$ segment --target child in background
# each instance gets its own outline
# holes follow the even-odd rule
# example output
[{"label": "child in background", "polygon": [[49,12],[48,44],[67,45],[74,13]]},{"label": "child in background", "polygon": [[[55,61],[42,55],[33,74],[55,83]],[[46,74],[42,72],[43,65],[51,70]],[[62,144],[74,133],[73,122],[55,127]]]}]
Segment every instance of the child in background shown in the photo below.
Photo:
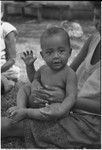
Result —
[{"label": "child in background", "polygon": [[[40,52],[42,57],[46,63],[46,65],[44,65],[36,72],[35,70],[34,79],[32,83],[32,84],[25,87],[20,90],[19,90],[17,98],[17,108],[10,108],[8,112],[9,112],[10,118],[11,118],[17,122],[29,116],[29,118],[36,119],[44,119],[44,120],[48,118],[50,119],[50,116],[46,118],[46,112],[51,111],[52,111],[52,114],[51,118],[53,118],[54,120],[54,115],[59,118],[60,117],[69,113],[76,101],[77,85],[76,76],[74,71],[68,66],[67,65],[68,59],[70,56],[71,52],[70,41],[69,37],[67,33],[64,29],[56,27],[53,27],[48,29],[42,34],[40,42],[42,51]],[[58,93],[56,93],[55,98],[52,102],[50,98],[49,98],[45,100],[43,94],[42,96],[41,90],[44,89],[50,90],[56,88],[58,89]],[[30,54],[32,55],[32,53],[28,53],[24,53],[25,57],[28,58]],[[57,110],[61,111],[58,115],[54,114],[53,113]],[[20,109],[22,111],[23,108],[24,112],[20,113]],[[36,104],[37,99],[39,101],[36,106]],[[24,56],[22,60],[25,60]],[[33,109],[35,106],[37,109]],[[37,107],[42,107],[44,108],[37,108]],[[35,113],[34,114],[34,110],[37,112]],[[55,107],[53,104],[55,104],[56,103]],[[30,63],[31,59],[29,59]]]},{"label": "child in background", "polygon": [[[1,21],[0,26],[1,34],[0,38],[1,36],[1,91],[2,93],[0,94],[3,94],[9,91],[14,85],[15,83],[13,82],[18,80],[16,79],[18,79],[20,74],[20,70],[19,67],[15,66],[14,63],[15,65],[16,51],[16,39],[17,31],[15,27],[9,23],[7,22]],[[4,5],[2,1],[1,3],[1,19],[2,19],[4,11]]]}]

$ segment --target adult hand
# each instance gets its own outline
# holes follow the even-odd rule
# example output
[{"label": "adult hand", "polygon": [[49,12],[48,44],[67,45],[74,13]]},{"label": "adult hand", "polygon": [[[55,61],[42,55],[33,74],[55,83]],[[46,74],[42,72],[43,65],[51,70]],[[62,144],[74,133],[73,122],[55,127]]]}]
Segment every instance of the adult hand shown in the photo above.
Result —
[{"label": "adult hand", "polygon": [[40,88],[39,90],[35,90],[35,94],[36,93],[38,97],[43,97],[43,98],[48,100],[50,102],[62,102],[63,98],[64,100],[65,95],[64,90],[61,89],[57,87],[50,87],[47,85],[46,84],[44,88]]},{"label": "adult hand", "polygon": [[22,54],[21,58],[24,62],[26,66],[27,65],[28,66],[33,64],[37,58],[38,57],[33,57],[33,51],[32,50],[30,51],[23,52],[23,56]]}]

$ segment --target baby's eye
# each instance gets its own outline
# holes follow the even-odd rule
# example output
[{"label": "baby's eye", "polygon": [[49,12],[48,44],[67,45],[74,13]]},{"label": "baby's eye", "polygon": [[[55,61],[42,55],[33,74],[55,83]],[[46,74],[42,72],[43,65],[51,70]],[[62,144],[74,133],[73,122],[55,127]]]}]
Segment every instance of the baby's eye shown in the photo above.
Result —
[{"label": "baby's eye", "polygon": [[47,51],[46,54],[50,55],[51,53],[52,55],[52,51]]},{"label": "baby's eye", "polygon": [[59,53],[63,53],[65,50],[64,49],[60,49],[59,52]]}]

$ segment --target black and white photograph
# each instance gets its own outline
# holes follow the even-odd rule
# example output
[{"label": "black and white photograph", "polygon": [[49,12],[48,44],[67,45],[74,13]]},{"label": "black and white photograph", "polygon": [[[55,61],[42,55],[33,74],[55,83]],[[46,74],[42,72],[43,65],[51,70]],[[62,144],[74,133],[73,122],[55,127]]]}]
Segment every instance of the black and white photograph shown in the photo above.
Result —
[{"label": "black and white photograph", "polygon": [[3,0],[0,3],[1,8],[0,17],[0,33],[1,41],[0,39],[1,51],[0,49],[1,57],[0,61],[1,67],[1,149],[101,149],[101,1],[32,1],[20,0],[22,1],[14,0],[9,1]]}]

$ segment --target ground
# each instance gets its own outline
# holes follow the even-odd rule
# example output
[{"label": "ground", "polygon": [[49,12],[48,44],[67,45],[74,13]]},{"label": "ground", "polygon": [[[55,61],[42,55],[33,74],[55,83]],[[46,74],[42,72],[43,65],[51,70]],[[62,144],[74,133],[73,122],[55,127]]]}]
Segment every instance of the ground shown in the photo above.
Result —
[{"label": "ground", "polygon": [[[46,29],[47,25],[50,24],[60,25],[61,23],[61,21],[53,20],[44,20],[40,23],[39,23],[33,18],[12,17],[9,17],[8,20],[11,23],[16,27],[18,31],[17,46],[17,60],[16,65],[20,67],[21,71],[19,81],[14,89],[4,97],[2,97],[1,108],[2,108],[1,111],[2,116],[5,116],[6,114],[6,110],[10,107],[16,104],[16,96],[18,89],[21,85],[28,81],[28,79],[26,73],[25,66],[23,62],[20,57],[21,57],[22,52],[28,50],[33,50],[34,56],[35,54],[38,58],[35,64],[36,69],[37,69],[44,63],[39,54],[40,49],[39,40],[41,34],[44,29]],[[77,20],[75,21],[78,22],[79,22],[82,27],[84,34],[82,38],[71,38],[71,43],[73,51],[72,55],[69,61],[69,63],[71,62],[80,50],[83,45],[83,44],[88,37],[95,31],[95,29],[92,23],[92,22],[84,20],[81,21]],[[22,138],[20,139],[16,137],[12,138],[8,137],[10,138],[3,138],[1,143],[1,147],[4,148],[25,148],[24,145],[24,139]],[[18,86],[19,84],[19,87]]]}]

